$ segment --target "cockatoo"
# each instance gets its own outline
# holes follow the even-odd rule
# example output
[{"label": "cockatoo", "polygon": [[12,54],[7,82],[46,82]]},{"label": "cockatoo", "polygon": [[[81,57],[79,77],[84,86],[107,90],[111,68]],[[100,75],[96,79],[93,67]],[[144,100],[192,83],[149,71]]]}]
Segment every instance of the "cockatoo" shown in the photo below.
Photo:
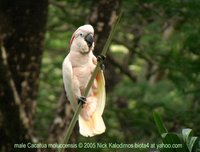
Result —
[{"label": "cockatoo", "polygon": [[[94,45],[93,39],[94,33],[94,29],[90,24],[81,26],[74,32],[70,41],[70,51],[68,55],[64,58],[62,73],[63,71],[63,78],[65,90],[68,98],[74,111],[76,110],[78,103],[78,98],[82,96],[90,78],[97,64],[97,60],[93,53]],[[104,110],[105,104],[105,82],[104,77],[102,69],[97,75],[89,91],[88,95],[79,115],[78,120],[79,124],[80,134],[86,137],[91,137],[98,134],[102,134],[106,128],[102,116]]]}]

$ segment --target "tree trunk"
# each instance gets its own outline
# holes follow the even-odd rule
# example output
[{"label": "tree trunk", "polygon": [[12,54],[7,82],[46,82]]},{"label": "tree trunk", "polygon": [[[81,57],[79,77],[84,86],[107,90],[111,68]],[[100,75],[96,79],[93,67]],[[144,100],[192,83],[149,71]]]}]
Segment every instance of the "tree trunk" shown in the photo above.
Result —
[{"label": "tree trunk", "polygon": [[41,63],[41,59],[43,47],[45,28],[47,17],[48,0],[32,1],[16,1],[0,0],[0,48],[1,46],[0,55],[0,116],[0,151],[10,151],[14,148],[14,144],[24,143],[31,141],[34,116],[35,112],[36,104],[36,99],[38,90],[39,80],[39,75]]},{"label": "tree trunk", "polygon": [[[63,89],[63,90],[58,101],[58,106],[56,109],[56,114],[53,122],[51,126],[50,127],[50,134],[48,138],[48,142],[51,143],[58,143],[62,141],[66,132],[67,128],[69,125],[74,113],[71,108],[70,103],[66,97],[66,94],[64,88]],[[70,144],[75,143],[77,143],[78,131],[78,124],[76,124],[69,141]],[[70,152],[75,152],[78,151],[74,148],[70,148],[66,150]],[[55,152],[56,151],[55,149],[51,149],[51,152]]]},{"label": "tree trunk", "polygon": [[[108,37],[111,30],[112,26],[116,19],[119,14],[121,6],[121,0],[102,0],[98,1],[98,3],[94,0],[92,6],[90,14],[88,18],[88,20],[89,24],[93,25],[93,26],[95,30],[95,47],[94,54],[96,55],[100,55],[102,51]],[[106,85],[107,91],[110,91],[121,78],[120,77],[117,73],[115,66],[108,60],[110,59],[107,59],[105,64],[106,66],[105,75],[106,81]],[[115,77],[112,76],[115,75]]]}]

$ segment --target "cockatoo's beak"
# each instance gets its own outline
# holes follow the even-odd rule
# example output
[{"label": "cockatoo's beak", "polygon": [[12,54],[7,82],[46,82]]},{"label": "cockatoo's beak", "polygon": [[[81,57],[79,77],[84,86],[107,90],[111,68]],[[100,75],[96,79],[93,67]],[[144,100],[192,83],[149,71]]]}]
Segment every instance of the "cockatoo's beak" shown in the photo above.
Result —
[{"label": "cockatoo's beak", "polygon": [[93,42],[93,35],[91,34],[89,34],[85,36],[85,41],[86,41],[89,48],[92,46]]}]

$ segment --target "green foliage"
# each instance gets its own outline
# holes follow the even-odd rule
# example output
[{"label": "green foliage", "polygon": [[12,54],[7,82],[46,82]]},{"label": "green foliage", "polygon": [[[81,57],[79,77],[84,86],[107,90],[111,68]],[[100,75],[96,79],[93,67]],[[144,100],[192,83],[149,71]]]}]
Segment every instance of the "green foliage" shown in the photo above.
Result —
[{"label": "green foliage", "polygon": [[50,53],[45,52],[43,56],[42,63],[43,65],[41,70],[42,70],[40,77],[41,81],[40,82],[39,95],[37,105],[36,118],[37,118],[35,123],[36,127],[36,130],[40,131],[36,133],[38,133],[44,137],[48,136],[48,132],[49,126],[52,122],[54,117],[55,109],[57,106],[57,100],[59,99],[60,93],[61,93],[63,84],[62,79],[62,72],[60,67],[62,66],[62,62],[63,58],[62,56],[53,56],[53,54],[48,54]]},{"label": "green foliage", "polygon": [[[181,134],[173,133],[169,133],[166,128],[163,122],[163,121],[160,116],[157,112],[154,112],[153,114],[154,120],[161,136],[162,138],[163,144],[168,145],[170,145],[162,149],[165,152],[173,152],[171,151],[178,152],[195,152],[198,150],[200,150],[200,146],[198,144],[198,140],[200,141],[198,138],[199,137],[192,136],[192,129],[187,129],[189,128],[182,129],[182,133]],[[176,145],[178,147],[171,148],[169,148],[174,146]]]}]

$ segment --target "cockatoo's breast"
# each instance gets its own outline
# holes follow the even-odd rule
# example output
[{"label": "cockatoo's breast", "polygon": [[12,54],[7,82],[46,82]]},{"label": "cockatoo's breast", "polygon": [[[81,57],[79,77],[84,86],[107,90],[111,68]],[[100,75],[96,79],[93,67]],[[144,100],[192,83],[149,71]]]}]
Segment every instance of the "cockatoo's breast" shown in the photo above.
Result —
[{"label": "cockatoo's breast", "polygon": [[91,76],[91,69],[90,69],[87,67],[75,67],[77,68],[73,68],[73,72],[75,77],[78,79],[79,83],[80,86],[79,86],[82,93],[86,87],[87,84]]},{"label": "cockatoo's breast", "polygon": [[73,69],[74,67],[85,66],[85,67],[89,65],[88,64],[90,65],[92,61],[92,52],[86,53],[88,54],[83,54],[79,52],[74,51],[70,51],[69,56],[69,58],[72,64]]},{"label": "cockatoo's breast", "polygon": [[71,60],[73,73],[73,76],[77,78],[75,79],[78,79],[80,86],[79,86],[82,91],[84,90],[95,68],[95,65],[93,64],[92,57],[93,56],[92,52],[91,52],[87,54],[83,54],[85,55],[75,52],[70,52],[70,58],[73,58],[73,60]]}]

